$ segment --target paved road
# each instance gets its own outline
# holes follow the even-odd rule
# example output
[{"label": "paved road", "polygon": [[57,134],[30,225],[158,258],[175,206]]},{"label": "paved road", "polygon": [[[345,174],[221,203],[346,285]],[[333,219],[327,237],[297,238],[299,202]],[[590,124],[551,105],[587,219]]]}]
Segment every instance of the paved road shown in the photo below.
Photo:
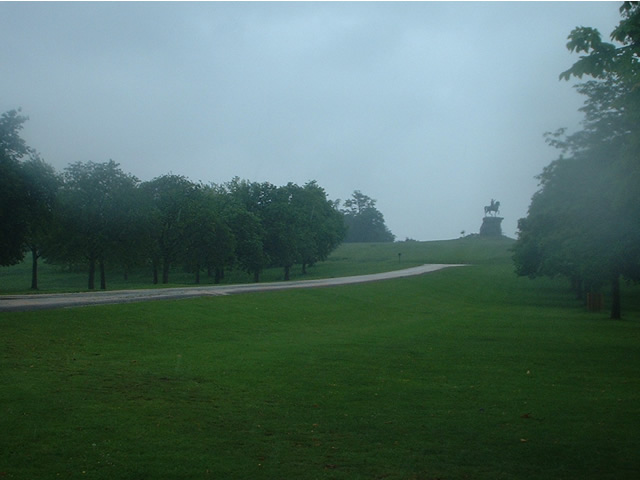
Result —
[{"label": "paved road", "polygon": [[125,290],[56,294],[43,294],[0,296],[0,311],[21,311],[106,304],[126,303],[159,300],[179,299],[209,296],[216,296],[254,292],[284,290],[288,289],[322,287],[361,283],[420,275],[449,267],[462,266],[451,264],[426,264],[421,266],[400,270],[375,274],[324,279],[281,282],[210,286],[155,289]]}]

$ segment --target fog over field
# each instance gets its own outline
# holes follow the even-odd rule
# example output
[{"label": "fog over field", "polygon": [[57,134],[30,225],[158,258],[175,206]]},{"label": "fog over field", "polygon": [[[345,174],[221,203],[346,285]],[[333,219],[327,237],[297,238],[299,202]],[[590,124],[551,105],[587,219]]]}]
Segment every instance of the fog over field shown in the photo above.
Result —
[{"label": "fog over field", "polygon": [[0,112],[20,107],[29,120],[21,134],[58,171],[73,162],[116,160],[124,170],[146,180],[171,172],[197,181],[223,183],[234,177],[279,185],[317,180],[332,199],[347,199],[355,189],[373,198],[397,239],[437,240],[479,231],[485,206],[493,198],[501,202],[504,234],[515,237],[517,219],[524,216],[537,184],[535,177],[558,153],[544,143],[543,133],[561,127],[578,128],[582,100],[569,83],[557,78],[579,58],[565,49],[567,36],[575,26],[596,26],[606,39],[620,19],[619,2],[433,2],[385,3],[1,3],[0,8],[0,66]]}]

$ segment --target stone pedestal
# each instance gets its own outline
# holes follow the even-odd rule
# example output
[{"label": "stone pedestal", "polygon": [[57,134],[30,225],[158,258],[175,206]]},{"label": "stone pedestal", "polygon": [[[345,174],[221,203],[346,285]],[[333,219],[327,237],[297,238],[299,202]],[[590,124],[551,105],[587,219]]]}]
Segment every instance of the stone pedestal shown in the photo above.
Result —
[{"label": "stone pedestal", "polygon": [[480,231],[480,236],[501,236],[502,234],[501,224],[503,217],[487,216],[483,218],[483,222]]}]

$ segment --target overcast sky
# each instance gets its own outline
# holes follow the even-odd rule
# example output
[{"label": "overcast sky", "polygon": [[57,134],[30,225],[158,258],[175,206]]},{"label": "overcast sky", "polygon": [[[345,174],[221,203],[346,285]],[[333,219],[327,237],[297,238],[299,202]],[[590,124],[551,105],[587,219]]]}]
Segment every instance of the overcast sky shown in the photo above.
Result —
[{"label": "overcast sky", "polygon": [[20,107],[29,118],[22,137],[59,171],[74,162],[115,160],[124,170],[145,181],[170,172],[197,181],[223,183],[234,177],[279,185],[317,180],[332,199],[347,199],[356,189],[373,198],[397,239],[431,240],[457,238],[461,232],[478,233],[484,210],[492,198],[500,200],[504,234],[515,237],[518,218],[525,216],[538,182],[534,178],[558,153],[544,143],[543,133],[561,127],[578,128],[582,98],[557,76],[579,58],[565,49],[567,36],[575,26],[596,26],[606,40],[619,20],[619,2],[559,2],[260,3],[0,3],[0,112]]}]

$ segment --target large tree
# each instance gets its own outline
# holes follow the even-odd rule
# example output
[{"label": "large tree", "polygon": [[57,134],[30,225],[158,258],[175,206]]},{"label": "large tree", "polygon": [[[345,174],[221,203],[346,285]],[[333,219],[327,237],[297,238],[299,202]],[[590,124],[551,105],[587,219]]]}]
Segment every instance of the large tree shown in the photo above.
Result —
[{"label": "large tree", "polygon": [[0,265],[11,265],[22,260],[26,251],[31,252],[32,262],[32,275],[31,288],[35,290],[38,286],[38,259],[42,256],[53,225],[53,211],[59,180],[55,170],[43,160],[35,150],[29,147],[19,134],[27,118],[21,115],[19,110],[12,110],[0,116],[0,219]]},{"label": "large tree", "polygon": [[79,162],[72,164],[65,169],[56,209],[57,239],[55,250],[46,255],[67,262],[86,262],[88,266],[88,288],[94,290],[96,267],[100,267],[100,289],[106,289],[106,260],[117,261],[128,241],[127,232],[128,217],[131,211],[131,203],[138,180],[134,177],[122,171],[117,163],[111,160],[103,163]]},{"label": "large tree", "polygon": [[302,272],[306,274],[306,266],[313,266],[316,262],[325,260],[328,256],[342,241],[346,234],[346,228],[344,224],[344,217],[337,207],[337,203],[329,200],[324,189],[318,185],[316,181],[310,181],[302,187],[296,189],[296,195],[292,197],[292,204],[296,211],[296,217],[298,221],[297,236],[299,244],[298,249],[300,256],[299,260],[302,265]]},{"label": "large tree", "polygon": [[248,181],[235,177],[222,187],[228,199],[225,209],[225,216],[234,236],[236,247],[236,259],[241,268],[248,273],[252,274],[255,282],[259,282],[261,273],[269,264],[269,258],[265,248],[265,229],[263,225],[264,210],[269,202],[264,190],[270,185]]},{"label": "large tree", "polygon": [[51,236],[54,230],[54,211],[60,180],[53,167],[42,160],[38,155],[34,154],[26,161],[22,165],[23,176],[28,197],[27,201],[28,209],[25,213],[27,224],[27,229],[25,237],[25,247],[31,253],[32,267],[32,274],[31,289],[38,290],[38,261],[40,257],[47,255],[47,248],[51,242]]},{"label": "large tree", "polygon": [[344,236],[344,227],[342,214],[336,209],[336,204],[328,199],[324,190],[314,181],[310,181],[302,187],[292,182],[279,187],[267,182],[261,183],[242,181],[236,178],[224,186],[232,200],[228,215],[229,222],[236,238],[238,249],[237,258],[243,268],[254,273],[254,279],[258,282],[260,271],[267,266],[277,266],[283,268],[285,281],[289,279],[292,265],[301,264],[305,273],[307,266],[324,259],[339,245]]},{"label": "large tree", "polygon": [[20,262],[24,257],[24,242],[28,231],[27,214],[29,209],[27,187],[20,162],[22,158],[28,156],[31,150],[19,134],[28,117],[21,115],[19,110],[12,110],[1,114],[0,119],[0,219],[0,265],[6,266]]},{"label": "large tree", "polygon": [[640,280],[640,226],[637,221],[640,216],[640,131],[640,9],[637,3],[625,2],[621,8],[622,20],[611,36],[618,45],[602,41],[598,30],[581,26],[570,32],[568,50],[584,54],[571,68],[560,75],[563,79],[591,77],[588,81],[577,85],[578,92],[587,98],[581,110],[584,114],[582,130],[568,135],[563,129],[549,136],[547,140],[561,151],[560,157],[549,165],[540,176],[540,190],[534,195],[527,217],[519,221],[519,235],[514,254],[517,272],[522,275],[567,275],[574,285],[596,291],[605,283],[611,284],[611,318],[621,318],[620,276],[633,280]]},{"label": "large tree", "polygon": [[215,283],[219,283],[223,276],[225,267],[233,264],[235,243],[232,232],[223,214],[224,199],[219,191],[212,187],[200,185],[194,195],[188,213],[188,219],[185,229],[185,241],[186,247],[184,254],[186,264],[195,274],[195,282],[200,284],[200,272],[205,267],[209,275],[213,270]]},{"label": "large tree", "polygon": [[192,221],[194,207],[198,193],[198,186],[185,177],[179,175],[167,174],[145,183],[140,186],[143,194],[146,209],[148,238],[150,239],[149,254],[152,264],[154,283],[158,283],[158,268],[162,265],[162,284],[168,283],[170,270],[178,261],[185,258],[189,234],[188,227]]},{"label": "large tree", "polygon": [[298,235],[298,220],[295,210],[292,205],[291,201],[298,187],[291,183],[282,187],[278,187],[270,183],[266,182],[260,185],[260,202],[257,209],[264,232],[264,244],[265,254],[269,258],[271,266],[284,268],[284,280],[289,280],[290,269],[293,264],[297,263],[299,256],[298,248],[299,244]]}]

